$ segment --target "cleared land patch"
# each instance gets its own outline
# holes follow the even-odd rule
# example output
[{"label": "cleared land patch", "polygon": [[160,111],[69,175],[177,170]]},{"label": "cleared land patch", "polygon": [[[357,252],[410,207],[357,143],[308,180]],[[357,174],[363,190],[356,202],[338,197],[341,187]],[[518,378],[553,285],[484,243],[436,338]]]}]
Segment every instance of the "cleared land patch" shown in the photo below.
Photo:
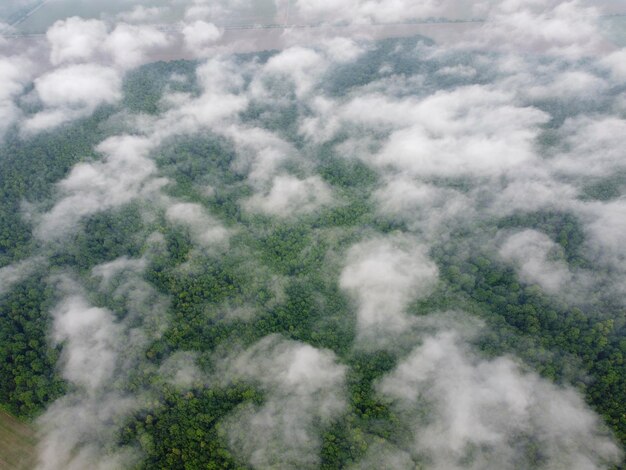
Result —
[{"label": "cleared land patch", "polygon": [[8,470],[24,470],[33,468],[35,461],[35,444],[36,442],[34,430],[28,425],[18,420],[4,411],[0,409],[0,468]]}]

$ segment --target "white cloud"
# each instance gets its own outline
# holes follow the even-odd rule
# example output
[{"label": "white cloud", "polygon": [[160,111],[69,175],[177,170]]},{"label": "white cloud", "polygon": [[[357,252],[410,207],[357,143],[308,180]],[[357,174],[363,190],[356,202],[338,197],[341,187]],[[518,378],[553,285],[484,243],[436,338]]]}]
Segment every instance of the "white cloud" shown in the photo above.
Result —
[{"label": "white cloud", "polygon": [[9,292],[13,287],[15,285],[40,270],[45,263],[44,259],[40,257],[32,257],[10,265],[4,266],[0,268],[0,298]]},{"label": "white cloud", "polygon": [[301,131],[307,135],[323,135],[326,140],[341,130],[354,132],[360,140],[365,132],[389,136],[377,153],[357,152],[361,158],[377,165],[383,169],[390,166],[411,176],[466,176],[489,177],[517,170],[536,161],[535,140],[539,134],[541,125],[549,119],[547,114],[535,108],[517,104],[513,95],[491,86],[472,85],[434,93],[422,99],[407,97],[399,99],[378,93],[360,95],[340,106],[327,102],[314,101],[314,109],[320,114],[303,122]]},{"label": "white cloud", "polygon": [[26,58],[18,56],[11,56],[7,57],[0,57],[0,89],[0,138],[4,137],[6,131],[20,118],[21,113],[15,104],[14,99],[23,92],[25,85],[32,79],[33,65]]},{"label": "white cloud", "polygon": [[170,11],[170,7],[148,7],[141,5],[137,5],[131,10],[123,12],[117,15],[117,19],[123,22],[132,23],[155,22],[161,20],[165,14],[166,14]]},{"label": "white cloud", "polygon": [[187,388],[195,385],[202,384],[207,380],[196,364],[198,353],[187,351],[177,351],[164,362],[159,369],[159,376],[178,387],[183,388]]},{"label": "white cloud", "polygon": [[538,126],[547,120],[547,115],[539,110],[528,107],[515,106],[507,94],[478,86],[469,86],[449,92],[439,92],[423,100],[412,113],[415,117],[405,128],[394,131],[376,158],[376,163],[380,165],[391,165],[412,175],[453,176],[459,175],[492,176],[513,170],[517,167],[531,163],[536,157],[533,145],[539,131]]},{"label": "white cloud", "polygon": [[598,418],[585,404],[582,398],[573,390],[558,387],[534,374],[522,372],[517,364],[508,358],[488,360],[478,358],[462,345],[456,333],[448,331],[428,338],[379,383],[378,391],[392,400],[399,417],[412,427],[414,441],[402,451],[411,454],[414,459],[428,458],[428,469],[488,469],[517,468],[531,464],[535,457],[524,445],[524,439],[529,439],[528,444],[538,448],[544,468],[600,469],[608,462],[618,462],[621,455],[619,448],[601,429]]},{"label": "white cloud", "polygon": [[148,53],[156,49],[166,47],[169,43],[167,35],[154,27],[150,26],[140,26],[121,23],[110,33],[103,44],[103,50],[107,51],[112,57],[115,63],[122,68],[132,68],[142,63],[145,59]]},{"label": "white cloud", "polygon": [[606,91],[608,85],[604,80],[590,73],[583,71],[576,70],[561,73],[550,77],[550,82],[546,84],[530,84],[529,89],[522,91],[528,94],[529,99],[573,99],[581,101],[592,101],[597,99],[602,93]]},{"label": "white cloud", "polygon": [[58,65],[66,62],[79,61],[87,61],[91,59],[99,49],[107,36],[107,28],[104,22],[93,19],[84,19],[77,17],[72,17],[64,20],[60,20],[54,23],[47,31],[46,36],[51,48],[50,60],[53,65]]},{"label": "white cloud", "polygon": [[93,268],[92,273],[94,277],[100,278],[104,286],[109,285],[113,279],[120,275],[122,273],[127,272],[140,273],[147,267],[147,260],[143,258],[137,259],[130,259],[124,256],[125,257],[118,258],[112,261],[101,264]]},{"label": "white cloud", "polygon": [[578,0],[566,1],[557,0],[535,1],[506,0],[497,3],[495,8],[491,9],[486,24],[476,33],[476,41],[480,46],[518,53],[523,52],[535,54],[544,54],[571,59],[576,59],[586,55],[597,54],[602,48],[602,41],[597,29],[597,9],[590,7],[585,7]]},{"label": "white cloud", "polygon": [[428,294],[434,286],[438,276],[438,268],[428,257],[425,248],[409,238],[400,236],[368,240],[353,246],[348,252],[346,265],[341,273],[339,284],[341,288],[353,295],[357,302],[357,326],[360,335],[372,340],[379,332],[397,334],[407,327],[411,321],[405,311],[410,301],[415,300]]},{"label": "white cloud", "polygon": [[302,179],[287,175],[274,177],[273,183],[269,192],[262,194],[256,194],[243,203],[248,210],[264,212],[271,215],[286,216],[311,212],[332,201],[332,194],[330,189],[318,175]]},{"label": "white cloud", "polygon": [[255,187],[262,188],[267,186],[278,172],[283,164],[289,159],[294,157],[296,151],[293,146],[273,133],[264,129],[233,126],[226,129],[226,135],[233,140],[237,150],[237,159],[233,167],[238,173],[247,174],[248,181]]},{"label": "white cloud", "polygon": [[242,73],[232,61],[219,57],[208,60],[196,69],[196,76],[203,91],[197,98],[187,94],[178,96],[175,100],[171,100],[172,107],[158,118],[152,130],[161,138],[168,136],[183,134],[191,134],[200,130],[212,129],[221,133],[228,133],[228,124],[235,120],[237,114],[245,109],[248,104],[248,99],[242,92],[243,82]]},{"label": "white cloud", "polygon": [[321,75],[326,70],[327,62],[323,56],[312,49],[296,46],[287,49],[269,59],[263,68],[261,75],[252,86],[259,98],[279,98],[284,92],[281,81],[287,78],[293,86],[296,96],[300,99],[304,98],[312,89]]},{"label": "white cloud", "polygon": [[563,290],[572,279],[572,274],[564,260],[563,249],[543,233],[528,229],[511,235],[504,241],[499,250],[500,256],[515,265],[521,280],[528,283],[537,283],[547,292],[555,294]]},{"label": "white cloud", "polygon": [[78,109],[70,109],[65,108],[61,109],[53,109],[41,111],[23,121],[22,126],[22,131],[25,136],[36,133],[52,129],[72,120],[83,117],[87,114],[89,110],[88,108]]},{"label": "white cloud", "polygon": [[549,209],[570,210],[572,201],[577,197],[579,191],[575,186],[556,179],[544,168],[539,164],[535,167],[520,169],[499,193],[495,195],[491,209],[496,215],[509,215],[517,211],[535,211]]},{"label": "white cloud", "polygon": [[470,66],[464,65],[458,65],[454,66],[447,66],[443,67],[437,71],[437,75],[449,76],[469,79],[475,77],[477,73],[476,69]]},{"label": "white cloud", "polygon": [[[118,320],[110,310],[92,305],[86,300],[84,291],[74,280],[63,275],[50,280],[64,297],[52,311],[53,323],[51,337],[53,344],[63,346],[59,366],[63,376],[72,386],[68,394],[54,401],[37,420],[39,433],[37,470],[80,470],[86,468],[108,470],[133,466],[142,459],[137,450],[129,447],[110,448],[118,430],[118,422],[130,413],[140,409],[144,400],[139,394],[129,396],[122,394],[120,386],[145,355],[145,347],[163,331],[157,326],[162,324],[167,302],[140,278],[141,269],[130,260],[124,259],[94,269],[94,273],[101,273],[105,276],[124,271],[123,266],[131,266],[131,271],[116,292],[124,291],[120,297],[128,315]],[[100,287],[108,289],[108,281]]]},{"label": "white cloud", "polygon": [[626,79],[626,48],[623,48],[612,52],[606,55],[599,60],[599,63],[610,71],[614,80],[618,82],[621,82]]},{"label": "white cloud", "polygon": [[[276,43],[293,45],[263,61],[242,65],[240,60],[216,55],[196,69],[199,93],[171,93],[164,97],[161,115],[129,118],[133,128],[100,144],[101,161],[79,162],[57,186],[56,203],[34,223],[39,241],[57,240],[77,229],[84,217],[140,200],[172,223],[187,227],[194,243],[204,248],[225,241],[230,233],[200,204],[182,202],[163,195],[164,180],[149,154],[170,136],[214,133],[232,143],[236,155],[231,169],[246,180],[254,195],[240,202],[245,209],[282,217],[307,213],[334,202],[332,189],[315,173],[318,144],[345,137],[333,150],[338,157],[359,158],[381,177],[369,200],[377,205],[376,217],[402,222],[411,235],[392,235],[358,243],[349,250],[338,282],[356,305],[357,347],[401,344],[415,350],[381,381],[378,388],[411,431],[410,442],[388,442],[367,435],[371,446],[360,468],[408,468],[421,459],[433,468],[454,469],[467,456],[469,468],[507,468],[521,462],[515,446],[527,437],[537,440],[549,468],[592,468],[600,466],[597,455],[611,459],[617,448],[598,432],[596,419],[577,395],[524,372],[511,359],[480,360],[451,333],[424,339],[423,322],[405,312],[412,301],[428,296],[438,281],[437,267],[428,254],[434,243],[443,244],[454,228],[466,225],[473,234],[502,214],[548,209],[569,211],[582,218],[591,260],[611,272],[606,289],[625,293],[624,198],[602,203],[576,200],[590,176],[605,177],[623,169],[624,127],[623,108],[570,118],[555,132],[556,142],[546,151],[539,140],[551,117],[528,103],[545,100],[566,104],[594,103],[607,97],[623,76],[622,51],[603,54],[593,12],[572,1],[507,0],[500,2],[377,0],[299,0],[291,3],[291,21],[371,23],[440,16],[488,16],[456,50],[437,45],[402,51],[406,60],[426,61],[428,68],[412,75],[387,57],[374,82],[340,97],[323,95],[330,67],[357,60],[371,47],[328,28],[299,37],[290,31]],[[104,457],[114,437],[112,424],[140,406],[141,397],[120,397],[111,387],[124,381],[129,367],[125,345],[161,331],[162,320],[148,321],[156,294],[140,276],[148,260],[121,258],[93,268],[90,286],[127,306],[130,320],[119,320],[111,311],[88,303],[85,295],[71,291],[55,310],[53,340],[64,343],[62,374],[81,390],[55,402],[42,419],[42,468],[104,468],[128,465],[135,457],[127,450]],[[262,404],[243,404],[221,423],[235,452],[256,468],[318,466],[322,430],[346,409],[345,371],[332,352],[272,336],[227,360],[217,381],[255,385],[265,394]],[[47,33],[51,63],[61,67],[43,74],[33,83],[44,109],[23,122],[24,130],[44,130],[92,112],[98,105],[120,101],[122,74],[174,45],[206,57],[229,39],[214,24],[249,1],[222,2],[188,1],[181,33],[165,33],[156,27],[121,24],[106,26],[101,21],[70,18],[55,24]],[[529,230],[495,241],[502,257],[515,265],[523,281],[537,283],[550,293],[581,287],[579,272],[570,271],[558,246],[543,234]],[[31,78],[32,64],[24,57],[0,58],[0,129],[21,117],[15,101]],[[285,106],[297,105],[305,150],[270,131],[241,121],[250,102],[277,113]],[[168,381],[184,388],[204,381],[193,352],[174,354],[157,372]],[[248,321],[259,307],[226,302],[218,307],[225,321]],[[158,18],[165,10],[140,5],[118,18],[139,23]],[[436,90],[442,76],[484,81],[492,73],[492,83]],[[0,269],[5,288],[28,274],[31,266],[18,264]],[[287,282],[258,267],[256,274],[279,292]],[[476,63],[461,66],[448,58],[478,48]],[[195,275],[194,266],[182,265],[178,274]],[[420,421],[419,411],[429,412],[430,420]],[[162,312],[166,303],[160,298],[156,310]],[[306,176],[290,176],[294,167]]]},{"label": "white cloud", "polygon": [[[110,424],[112,420],[119,419],[136,406],[134,400],[118,395],[88,399],[72,395],[68,395],[53,403],[37,421],[41,439],[38,445],[38,461],[37,470],[81,470],[87,468],[98,470],[111,470],[133,466],[142,460],[136,449],[122,448],[107,452],[102,448],[114,439],[114,430]],[[108,429],[103,423],[109,423]]]},{"label": "white cloud", "polygon": [[626,144],[626,120],[616,116],[587,116],[569,118],[559,130],[564,140],[563,150],[556,155],[550,163],[554,171],[561,174],[587,176],[593,175],[598,176],[608,176],[621,169],[626,168],[626,163],[623,157],[623,149]]},{"label": "white cloud", "polygon": [[584,206],[581,210],[587,221],[587,232],[590,237],[588,241],[589,254],[600,260],[605,264],[617,270],[614,274],[620,274],[614,278],[622,283],[622,293],[626,287],[626,246],[623,235],[626,229],[626,201],[623,197],[612,201],[604,202],[593,202]]},{"label": "white cloud", "polygon": [[438,239],[444,233],[448,232],[454,224],[465,222],[478,216],[471,199],[457,190],[438,187],[436,185],[413,180],[392,173],[387,179],[386,184],[374,192],[374,197],[378,204],[377,212],[382,216],[405,222],[410,229],[421,232],[422,236],[431,241]]},{"label": "white cloud", "polygon": [[47,107],[43,110],[29,118],[23,123],[22,127],[25,132],[36,132],[49,129],[71,120],[90,114],[101,104],[112,104],[121,99],[121,92],[122,80],[120,74],[112,68],[94,64],[81,64],[68,66],[56,69],[37,78],[34,83],[36,91],[42,103]]},{"label": "white cloud", "polygon": [[227,240],[228,236],[228,230],[207,213],[201,205],[193,203],[174,203],[167,209],[166,214],[167,219],[173,223],[180,224],[189,228],[193,237],[198,244],[206,247],[221,243]]},{"label": "white cloud", "polygon": [[364,53],[364,48],[351,38],[343,37],[335,37],[321,42],[321,45],[326,55],[332,60],[337,63],[352,62]]},{"label": "white cloud", "polygon": [[249,0],[194,0],[187,2],[189,5],[185,8],[185,20],[203,20],[214,21],[235,18],[248,17],[250,14],[250,10],[254,5],[253,1]]},{"label": "white cloud", "polygon": [[431,0],[416,2],[405,0],[386,1],[382,0],[297,0],[294,5],[294,14],[301,19],[313,23],[319,21],[323,21],[331,23],[341,22],[358,23],[385,22],[395,22],[413,19],[426,19],[435,17],[464,18],[476,16],[484,9],[482,2],[478,2],[474,5],[470,5],[466,2],[455,0]]},{"label": "white cloud", "polygon": [[77,229],[77,224],[83,217],[123,205],[142,195],[147,196],[155,193],[166,181],[156,177],[156,165],[146,157],[155,144],[148,139],[134,136],[116,136],[103,141],[96,149],[105,156],[103,160],[91,163],[80,163],[75,166],[67,177],[58,184],[61,198],[49,212],[44,214],[36,230],[37,237],[44,240],[56,239]]},{"label": "white cloud", "polygon": [[85,300],[78,296],[73,296],[68,298],[53,311],[54,323],[52,338],[56,344],[65,343],[61,360],[64,378],[93,392],[99,388],[105,381],[110,381],[113,377],[116,365],[118,342],[122,336],[122,329],[114,320],[112,313],[105,309],[89,306]]},{"label": "white cloud", "polygon": [[202,49],[214,45],[216,41],[220,39],[223,33],[213,24],[198,20],[192,23],[187,24],[183,27],[182,32],[186,47],[193,52],[198,53],[202,52]]},{"label": "white cloud", "polygon": [[243,405],[224,421],[231,447],[254,468],[280,467],[294,469],[318,466],[322,430],[332,422],[345,408],[345,366],[340,365],[331,351],[318,349],[306,344],[286,340],[275,335],[266,337],[227,363],[225,372],[227,380],[252,381],[259,384],[266,396],[263,405]]},{"label": "white cloud", "polygon": [[114,69],[93,64],[85,64],[81,65],[74,65],[58,69],[42,76],[35,80],[35,87],[42,101],[46,106],[63,107],[85,107],[93,108],[101,103],[112,103],[121,98],[121,79],[119,75]]},{"label": "white cloud", "polygon": [[378,438],[369,443],[365,456],[349,467],[352,470],[369,470],[373,468],[391,470],[404,470],[416,467],[415,463],[411,457],[411,454],[380,438]]}]

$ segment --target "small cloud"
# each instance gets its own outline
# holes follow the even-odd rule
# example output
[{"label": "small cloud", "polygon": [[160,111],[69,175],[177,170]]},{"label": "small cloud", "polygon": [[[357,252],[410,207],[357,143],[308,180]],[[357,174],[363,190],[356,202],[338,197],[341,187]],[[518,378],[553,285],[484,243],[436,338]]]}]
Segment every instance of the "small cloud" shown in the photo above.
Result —
[{"label": "small cloud", "polygon": [[338,364],[334,352],[315,348],[307,344],[286,340],[271,334],[225,363],[224,381],[248,381],[259,384],[266,397],[262,405],[243,405],[226,419],[224,425],[228,433],[231,448],[255,468],[263,468],[279,466],[285,468],[307,468],[319,465],[321,442],[321,432],[346,408],[345,391],[345,366]]},{"label": "small cloud", "polygon": [[370,340],[383,331],[387,336],[399,333],[408,326],[411,321],[405,311],[410,301],[426,296],[433,288],[438,278],[438,268],[429,258],[424,247],[407,237],[398,235],[385,238],[379,238],[358,243],[348,251],[346,265],[340,275],[339,285],[357,300],[357,324],[359,335]]},{"label": "small cloud", "polygon": [[243,203],[247,210],[262,212],[271,215],[286,217],[292,215],[310,213],[325,205],[331,204],[332,194],[330,189],[318,175],[302,179],[287,175],[274,178],[270,191],[263,194],[256,194]]},{"label": "small cloud", "polygon": [[547,292],[554,294],[561,292],[572,279],[572,275],[564,259],[564,254],[562,248],[545,235],[534,230],[525,230],[509,236],[500,247],[499,253],[502,258],[514,264],[522,281],[529,283],[537,283]]},{"label": "small cloud", "polygon": [[120,13],[116,16],[119,21],[129,23],[153,23],[162,19],[164,15],[170,11],[170,7],[148,7],[141,5],[137,5],[131,10]]},{"label": "small cloud", "polygon": [[191,51],[195,53],[201,53],[206,48],[214,45],[222,36],[223,32],[214,25],[215,24],[205,22],[201,20],[198,20],[192,23],[183,25],[182,33],[184,38],[185,46]]},{"label": "small cloud", "polygon": [[27,133],[37,132],[47,130],[74,119],[88,115],[94,111],[100,104],[112,104],[121,99],[121,77],[115,69],[95,64],[81,64],[77,65],[71,65],[54,70],[37,78],[34,83],[36,92],[45,109],[26,119],[22,125],[22,130]]},{"label": "small cloud", "polygon": [[50,59],[52,64],[56,66],[67,62],[84,61],[90,61],[97,52],[107,37],[107,28],[104,22],[93,19],[84,19],[77,17],[71,17],[64,20],[60,20],[54,23],[47,31],[46,36],[51,48],[51,52]]},{"label": "small cloud", "polygon": [[190,231],[195,241],[202,246],[209,247],[227,241],[229,233],[219,222],[209,215],[205,209],[198,204],[192,203],[174,203],[167,208],[166,217],[170,222],[186,226]]},{"label": "small cloud", "polygon": [[169,43],[168,36],[164,33],[152,26],[142,26],[122,23],[117,25],[113,31],[109,34],[102,46],[104,51],[110,54],[117,66],[127,69],[141,64],[145,59],[148,53],[156,49],[166,47]]}]

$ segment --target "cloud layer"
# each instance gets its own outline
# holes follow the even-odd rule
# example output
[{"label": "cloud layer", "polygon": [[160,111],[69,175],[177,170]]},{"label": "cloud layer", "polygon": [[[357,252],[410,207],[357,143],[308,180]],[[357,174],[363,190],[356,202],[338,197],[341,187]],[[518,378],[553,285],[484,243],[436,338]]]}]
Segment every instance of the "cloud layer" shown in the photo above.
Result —
[{"label": "cloud layer", "polygon": [[[93,122],[103,139],[49,186],[51,197],[44,201],[24,191],[24,218],[33,229],[32,253],[0,268],[0,295],[41,269],[56,298],[48,341],[62,351],[58,367],[69,389],[40,416],[40,469],[121,468],[142,461],[139,448],[114,445],[124,420],[153,405],[165,385],[182,394],[198,388],[249,386],[263,399],[243,401],[213,424],[237,462],[257,468],[318,468],[328,430],[341,423],[354,444],[353,468],[573,468],[607,468],[623,457],[617,444],[577,390],[540,376],[511,355],[487,357],[473,346],[467,311],[446,312],[445,302],[463,303],[475,314],[481,292],[470,299],[477,267],[493,263],[516,280],[516,291],[539,292],[564,310],[591,305],[588,322],[612,320],[617,332],[626,286],[625,120],[624,49],[603,39],[598,26],[599,9],[578,1],[501,1],[309,0],[268,3],[197,0],[166,5],[131,5],[121,14],[91,19],[71,17],[55,22],[34,47],[0,43],[0,139],[26,144],[83,124],[104,109],[106,117]],[[84,259],[76,255],[89,236],[88,222],[133,206],[139,215],[131,241],[141,248],[113,250]],[[354,384],[366,375],[357,360],[386,354],[393,358],[390,366],[371,380],[371,400],[397,420],[391,432],[378,432],[355,406]],[[401,36],[419,20],[452,19],[456,39],[437,43],[424,37],[371,40],[377,35]],[[226,26],[236,11],[258,11],[278,21],[310,26],[285,30],[233,30]],[[176,57],[198,61],[157,64],[138,70],[144,63]],[[539,350],[527,354],[566,357],[573,352]],[[181,21],[165,27],[160,22],[176,9]],[[131,85],[157,70],[139,94]],[[234,52],[265,49],[269,43],[279,50],[249,55]],[[461,258],[465,273],[452,263]],[[392,27],[374,32],[382,22]]]}]

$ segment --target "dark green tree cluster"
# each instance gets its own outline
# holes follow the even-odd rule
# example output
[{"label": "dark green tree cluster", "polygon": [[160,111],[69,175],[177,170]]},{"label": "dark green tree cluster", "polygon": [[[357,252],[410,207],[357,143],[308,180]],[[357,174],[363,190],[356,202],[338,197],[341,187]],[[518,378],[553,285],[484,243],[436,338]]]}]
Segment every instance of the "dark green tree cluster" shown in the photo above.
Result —
[{"label": "dark green tree cluster", "polygon": [[148,413],[143,413],[135,416],[119,431],[118,440],[119,445],[132,445],[138,443],[146,458],[136,469],[147,469],[162,468],[187,470],[200,469],[220,470],[225,469],[241,469],[245,468],[232,454],[228,447],[224,434],[220,429],[220,420],[243,402],[262,403],[262,396],[253,388],[235,386],[225,389],[195,389],[182,393],[171,386],[163,384],[158,405]]},{"label": "dark green tree cluster", "polygon": [[59,348],[50,347],[48,335],[50,330],[49,310],[53,305],[53,294],[46,288],[41,276],[36,276],[12,288],[10,294],[0,300],[0,378],[0,404],[14,414],[21,417],[34,417],[49,403],[63,394],[66,389],[64,382],[56,370],[56,365],[60,352]]}]

